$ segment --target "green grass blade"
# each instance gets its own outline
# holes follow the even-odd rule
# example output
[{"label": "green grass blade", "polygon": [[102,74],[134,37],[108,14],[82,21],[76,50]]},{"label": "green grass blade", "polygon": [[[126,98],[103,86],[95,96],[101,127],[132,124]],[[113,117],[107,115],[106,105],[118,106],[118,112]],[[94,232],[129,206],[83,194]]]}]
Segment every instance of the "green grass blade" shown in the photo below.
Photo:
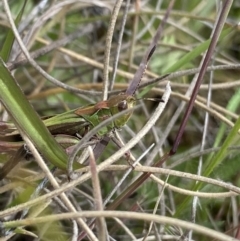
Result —
[{"label": "green grass blade", "polygon": [[[169,73],[171,73],[177,71],[185,65],[189,63],[193,60],[199,56],[205,51],[206,51],[209,46],[211,39],[209,39],[200,44],[196,47],[190,52],[185,55],[174,64],[161,74],[163,75]],[[149,92],[156,84],[152,84],[143,89],[139,95],[138,93],[138,98],[141,98]],[[219,38],[219,41],[223,40],[222,39],[230,34],[230,32],[234,30],[234,28],[228,28],[223,31],[222,32]]]},{"label": "green grass blade", "polygon": [[[193,60],[197,57],[201,55],[202,53],[206,51],[209,46],[211,39],[209,39],[200,44],[192,50],[192,51],[185,55],[180,59],[173,65],[164,72],[163,74],[170,73],[174,72],[178,70],[185,65]],[[219,38],[219,42],[220,41],[230,33],[233,29],[234,28],[228,28],[223,31],[222,32]]]},{"label": "green grass blade", "polygon": [[[238,130],[239,132],[240,126],[240,117],[239,117],[233,128],[228,135],[221,148],[218,153],[215,154],[210,161],[208,166],[204,169],[203,176],[209,177],[217,166],[223,162],[228,153],[228,147],[229,147],[235,143],[239,137]],[[178,216],[184,209],[189,203],[192,197],[187,197],[179,206],[175,215]],[[196,191],[201,189],[202,187],[202,183],[199,182],[198,184],[194,186],[193,191]]]},{"label": "green grass blade", "polygon": [[44,157],[44,158],[50,162],[54,165],[62,169],[66,169],[68,157],[66,153],[56,141],[45,126],[17,84],[15,80],[5,65],[4,61],[0,57],[0,98],[2,102],[12,117],[15,123],[21,132],[25,133]]},{"label": "green grass blade", "polygon": [[[229,111],[236,113],[237,108],[239,107],[240,99],[240,90],[239,88],[229,101],[226,108]],[[215,140],[213,147],[217,147],[222,144],[221,143],[223,139],[226,132],[227,126],[225,123],[221,123],[221,124],[216,137]],[[208,164],[209,162],[209,161],[212,157],[213,155],[214,154],[210,155],[207,161]],[[227,118],[230,118],[228,115]]]},{"label": "green grass blade", "polygon": [[228,153],[227,148],[234,144],[239,137],[238,130],[239,132],[240,126],[240,117],[239,117],[233,128],[228,135],[221,148],[217,154],[213,156],[209,164],[206,168],[203,174],[203,175],[208,177],[213,171],[224,159],[227,155]]},{"label": "green grass blade", "polygon": [[[4,43],[1,50],[0,55],[1,58],[5,61],[7,61],[9,58],[10,53],[12,49],[13,44],[15,39],[15,37],[12,30],[10,28],[9,30]],[[27,1],[28,0],[25,0],[23,5],[15,21],[16,27],[19,24],[22,18],[23,14]]]}]

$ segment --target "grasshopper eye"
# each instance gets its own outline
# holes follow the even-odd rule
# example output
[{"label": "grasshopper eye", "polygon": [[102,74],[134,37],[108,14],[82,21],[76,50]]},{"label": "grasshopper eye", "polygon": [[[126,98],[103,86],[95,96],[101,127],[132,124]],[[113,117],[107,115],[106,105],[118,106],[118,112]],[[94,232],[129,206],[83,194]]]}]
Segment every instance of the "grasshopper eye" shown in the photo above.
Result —
[{"label": "grasshopper eye", "polygon": [[128,104],[126,100],[122,100],[124,101],[119,102],[117,108],[118,106],[118,110],[121,111],[126,110],[128,108]]}]

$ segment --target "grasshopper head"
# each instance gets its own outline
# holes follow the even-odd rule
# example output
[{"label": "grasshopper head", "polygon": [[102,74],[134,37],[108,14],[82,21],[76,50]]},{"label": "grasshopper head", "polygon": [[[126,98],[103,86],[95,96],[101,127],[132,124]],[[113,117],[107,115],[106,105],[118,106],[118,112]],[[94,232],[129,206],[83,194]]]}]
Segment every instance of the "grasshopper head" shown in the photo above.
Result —
[{"label": "grasshopper head", "polygon": [[[120,95],[110,97],[108,101],[109,103],[109,107],[112,115],[113,115],[125,110],[130,109],[135,106],[136,100],[134,96],[124,94],[120,94]],[[114,121],[114,125],[116,128],[120,128],[124,126],[126,124],[132,113],[132,111],[129,112],[121,116],[117,119]]]}]

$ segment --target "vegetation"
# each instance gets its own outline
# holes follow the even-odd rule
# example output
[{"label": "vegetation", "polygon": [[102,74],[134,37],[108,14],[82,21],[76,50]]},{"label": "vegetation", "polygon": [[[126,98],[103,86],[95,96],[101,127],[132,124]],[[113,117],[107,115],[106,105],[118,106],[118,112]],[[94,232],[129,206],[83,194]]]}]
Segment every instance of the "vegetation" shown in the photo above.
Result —
[{"label": "vegetation", "polygon": [[[239,137],[240,121],[238,116],[240,99],[239,88],[239,44],[238,29],[239,1],[222,1],[223,5],[215,1],[175,1],[169,16],[163,20],[171,1],[131,1],[128,7],[127,1],[65,1],[11,1],[3,0],[0,4],[1,13],[0,30],[0,98],[1,102],[0,141],[0,204],[1,240],[167,240],[240,240],[238,215],[239,211]],[[161,35],[154,53],[146,56],[151,58],[136,92],[132,91],[129,95],[134,95],[136,106],[130,120],[117,118],[125,125],[120,130],[103,120],[113,121],[105,110],[93,118],[95,108],[104,108],[112,114],[113,101],[105,101],[110,97],[127,90],[152,40],[157,32]],[[215,48],[210,45],[214,40],[213,34],[217,32],[220,12],[226,10],[223,28],[216,40],[217,44]],[[190,99],[193,88],[197,86],[198,73],[203,74],[203,80],[196,101]],[[14,27],[8,17],[8,8],[18,30],[20,37],[26,48],[19,46]],[[214,50],[209,59],[207,72],[201,68],[205,53]],[[155,123],[149,123],[149,119],[156,117],[156,108],[165,108]],[[183,121],[192,102],[194,106],[184,127]],[[172,91],[170,98],[165,97],[171,92],[166,88],[169,80]],[[141,137],[142,129],[149,126],[150,130]],[[225,3],[229,4],[230,10],[228,14]],[[165,27],[157,31],[162,22]],[[90,112],[83,112],[90,106]],[[71,160],[73,164],[74,173],[71,167]]]}]

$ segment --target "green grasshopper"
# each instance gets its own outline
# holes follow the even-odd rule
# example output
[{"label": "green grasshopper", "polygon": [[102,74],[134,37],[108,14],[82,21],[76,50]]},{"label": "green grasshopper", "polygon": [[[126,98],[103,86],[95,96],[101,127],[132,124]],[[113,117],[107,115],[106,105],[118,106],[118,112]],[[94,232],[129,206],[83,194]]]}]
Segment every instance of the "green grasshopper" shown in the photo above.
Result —
[{"label": "green grasshopper", "polygon": [[[90,130],[96,126],[104,120],[112,117],[113,115],[125,110],[131,109],[135,105],[136,101],[135,97],[129,95],[122,94],[110,97],[107,101],[101,101],[95,104],[89,105],[85,107],[82,107],[50,117],[44,120],[43,121],[45,125],[53,135],[67,135],[72,141],[72,136],[82,137]],[[20,148],[15,157],[14,160],[19,160],[20,155],[24,156],[24,151],[23,142],[8,142],[4,141],[4,138],[18,138],[19,134],[12,123],[1,122],[0,133],[0,151],[6,151],[8,147],[10,152],[11,151],[16,148]],[[126,124],[132,113],[130,111],[123,115],[98,131],[97,137],[100,138],[109,133],[114,129],[120,129]],[[10,163],[0,170],[0,180],[6,175],[5,170],[11,170]],[[75,168],[79,168],[83,166],[80,165],[75,165]],[[15,165],[13,161],[11,167]],[[62,169],[62,166],[58,166],[58,167]]]},{"label": "green grasshopper", "polygon": [[[72,110],[50,117],[43,119],[44,124],[50,131],[53,135],[62,134],[73,135],[77,134],[77,136],[82,137],[87,132],[91,129],[96,126],[104,120],[110,118],[114,115],[124,110],[130,109],[135,106],[136,100],[134,96],[128,96],[124,94],[119,95],[110,97],[107,101],[101,101],[97,103],[82,107]],[[108,125],[108,126],[103,127],[98,133],[99,138],[112,131],[114,128],[119,129],[123,127],[127,122],[131,115],[130,110],[128,113],[123,115]],[[12,123],[0,122],[0,133],[6,137],[14,136],[19,134]]]},{"label": "green grasshopper", "polygon": [[[50,129],[51,133],[64,133],[63,127],[66,131],[66,127],[67,129],[67,134],[71,134],[69,133],[72,132],[71,125],[74,124],[72,127],[74,132],[79,134],[83,137],[86,132],[96,126],[104,120],[110,118],[114,115],[124,110],[130,109],[136,104],[136,99],[132,96],[128,96],[124,94],[119,95],[110,97],[107,101],[101,101],[97,103],[68,112],[68,119],[66,119],[66,113],[60,114],[44,121],[45,125]],[[104,127],[97,133],[100,137],[112,131],[114,128],[119,129],[123,127],[127,122],[131,115],[131,112],[123,115],[108,125]],[[76,118],[77,125],[74,123]],[[81,124],[81,128],[79,128],[79,124]],[[68,128],[69,124],[69,130]]]},{"label": "green grasshopper", "polygon": [[[161,34],[165,21],[162,22],[157,31],[141,62],[141,63],[125,93],[110,97],[108,100],[99,102],[85,107],[81,107],[43,120],[44,125],[48,128],[52,135],[64,134],[73,137],[73,136],[82,137],[101,122],[109,118],[122,111],[132,109],[135,105],[137,100],[134,95],[138,87],[150,59],[155,50],[157,43],[161,36]],[[8,138],[19,136],[19,134],[11,123],[0,122],[0,151],[6,151],[9,149],[19,148],[16,155],[17,159],[13,156],[0,170],[0,179],[4,178],[7,174],[16,164],[16,163],[24,153],[24,149],[23,142],[7,142]],[[133,111],[129,111],[99,130],[96,136],[101,139],[113,130],[122,128],[128,121]],[[66,169],[66,164],[55,163],[56,166],[61,169]],[[74,169],[83,167],[79,163],[75,163]]]}]

